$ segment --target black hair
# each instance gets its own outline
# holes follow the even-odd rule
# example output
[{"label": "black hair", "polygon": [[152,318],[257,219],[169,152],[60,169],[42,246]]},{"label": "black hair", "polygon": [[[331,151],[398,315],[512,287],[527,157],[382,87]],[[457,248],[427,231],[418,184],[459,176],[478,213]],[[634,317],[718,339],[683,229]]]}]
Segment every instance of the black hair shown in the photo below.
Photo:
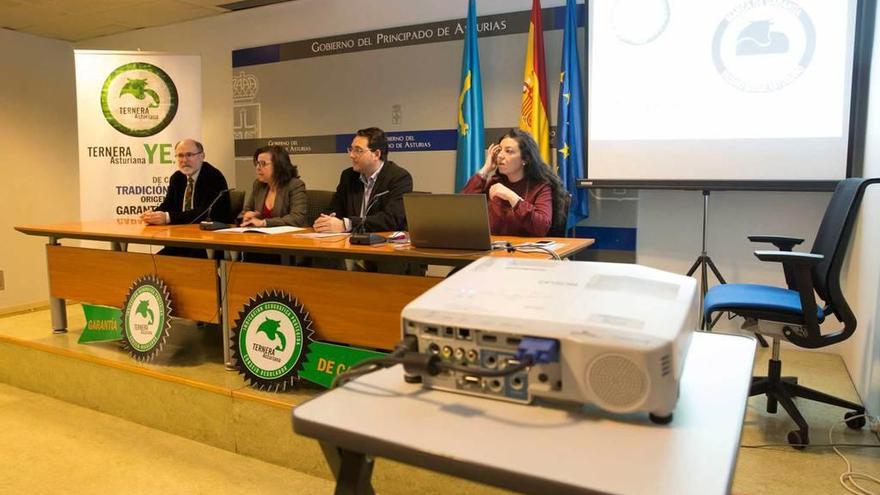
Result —
[{"label": "black hair", "polygon": [[383,162],[387,160],[388,150],[388,142],[384,131],[376,127],[371,127],[369,128],[361,129],[356,132],[356,136],[368,138],[368,148],[371,150],[380,150],[380,158]]},{"label": "black hair", "polygon": [[537,144],[533,137],[527,132],[517,128],[512,128],[499,139],[510,138],[517,141],[523,165],[524,178],[531,183],[547,183],[551,186],[553,212],[550,229],[558,228],[560,223],[567,220],[559,218],[566,207],[568,192],[550,165],[543,161]]},{"label": "black hair", "polygon": [[271,181],[277,186],[282,186],[286,184],[293,178],[299,178],[298,167],[292,164],[289,156],[287,152],[283,147],[276,145],[259,147],[254,153],[253,158],[254,165],[258,160],[258,156],[263,153],[270,153],[273,166]]}]

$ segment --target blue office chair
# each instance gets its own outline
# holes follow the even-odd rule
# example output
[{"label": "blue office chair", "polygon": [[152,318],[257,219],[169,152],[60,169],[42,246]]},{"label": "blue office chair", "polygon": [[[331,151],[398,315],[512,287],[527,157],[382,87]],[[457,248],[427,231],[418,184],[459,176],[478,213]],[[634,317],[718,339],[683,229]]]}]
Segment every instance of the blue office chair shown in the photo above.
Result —
[{"label": "blue office chair", "polygon": [[[799,385],[796,377],[781,377],[780,339],[785,339],[799,347],[820,348],[843,341],[855,332],[856,318],[843,296],[840,285],[841,266],[849,243],[856,215],[866,187],[880,180],[855,178],[841,181],[836,188],[820,225],[811,253],[791,252],[794,246],[802,243],[803,239],[779,236],[749,236],[750,241],[770,243],[777,247],[779,251],[754,251],[760,261],[781,262],[788,288],[749,284],[726,284],[715,286],[706,293],[704,308],[705,321],[712,322],[712,314],[726,312],[745,318],[743,328],[772,338],[772,353],[766,377],[753,377],[749,396],[767,395],[767,412],[776,413],[779,402],[800,429],[788,432],[788,443],[800,449],[809,444],[809,427],[792,399],[798,397],[850,409],[844,416],[848,426],[857,430],[865,425],[863,406]],[[842,329],[822,334],[819,326],[832,314],[843,325]],[[822,300],[822,306],[816,304],[816,294]]]}]

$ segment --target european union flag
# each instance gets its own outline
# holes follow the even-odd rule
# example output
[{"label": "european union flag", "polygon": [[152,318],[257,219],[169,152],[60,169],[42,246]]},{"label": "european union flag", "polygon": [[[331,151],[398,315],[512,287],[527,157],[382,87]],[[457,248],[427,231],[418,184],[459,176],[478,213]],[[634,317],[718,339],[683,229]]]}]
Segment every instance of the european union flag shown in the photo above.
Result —
[{"label": "european union flag", "polygon": [[583,178],[584,164],[584,104],[580,71],[577,37],[577,6],[575,0],[567,0],[559,94],[557,131],[558,175],[571,196],[572,200],[566,224],[566,230],[572,229],[577,223],[588,216],[588,197],[585,190],[577,188],[577,180]]},{"label": "european union flag", "polygon": [[471,177],[482,167],[485,158],[483,108],[483,103],[477,37],[476,10],[475,0],[469,0],[468,13],[462,62],[460,91],[458,101],[458,127],[455,184],[455,190],[460,191]]}]

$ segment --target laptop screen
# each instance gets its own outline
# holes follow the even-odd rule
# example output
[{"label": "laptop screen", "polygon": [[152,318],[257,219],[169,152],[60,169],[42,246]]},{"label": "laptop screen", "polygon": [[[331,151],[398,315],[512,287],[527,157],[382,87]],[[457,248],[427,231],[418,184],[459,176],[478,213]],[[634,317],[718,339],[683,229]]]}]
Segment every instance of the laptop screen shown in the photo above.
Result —
[{"label": "laptop screen", "polygon": [[410,193],[403,196],[411,244],[416,247],[433,248],[483,250],[491,250],[491,243],[486,196],[482,194],[416,194]]}]

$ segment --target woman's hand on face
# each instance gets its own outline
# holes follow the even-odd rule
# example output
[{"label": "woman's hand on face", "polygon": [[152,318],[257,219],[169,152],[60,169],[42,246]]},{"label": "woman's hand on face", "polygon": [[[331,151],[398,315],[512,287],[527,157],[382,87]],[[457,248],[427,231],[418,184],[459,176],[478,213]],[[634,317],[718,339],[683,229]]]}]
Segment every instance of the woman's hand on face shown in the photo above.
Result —
[{"label": "woman's hand on face", "polygon": [[486,154],[486,159],[483,166],[479,172],[480,175],[486,178],[497,169],[497,157],[501,150],[500,144],[492,143],[488,148]]}]

